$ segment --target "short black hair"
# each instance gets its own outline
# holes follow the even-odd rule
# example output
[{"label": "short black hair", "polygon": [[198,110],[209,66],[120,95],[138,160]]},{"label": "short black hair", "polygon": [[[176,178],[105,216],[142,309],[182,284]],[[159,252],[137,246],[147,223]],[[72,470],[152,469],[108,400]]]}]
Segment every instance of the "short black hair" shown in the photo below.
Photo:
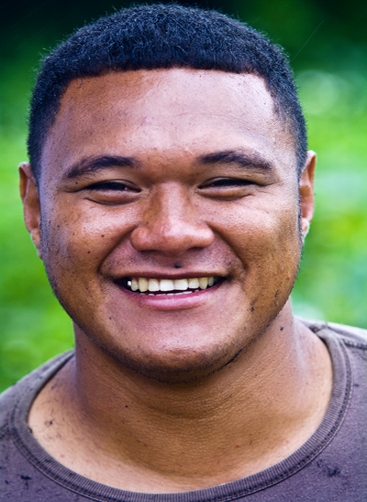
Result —
[{"label": "short black hair", "polygon": [[97,21],[78,30],[43,60],[33,92],[29,121],[28,152],[34,175],[39,180],[41,154],[47,134],[55,119],[62,96],[71,81],[75,79],[102,75],[111,72],[147,69],[188,68],[206,70],[217,70],[225,72],[254,74],[263,78],[267,88],[273,98],[276,112],[288,125],[295,142],[298,175],[304,165],[307,147],[306,128],[292,73],[283,50],[272,43],[263,35],[245,24],[215,11],[177,5],[152,4],[127,8]]}]

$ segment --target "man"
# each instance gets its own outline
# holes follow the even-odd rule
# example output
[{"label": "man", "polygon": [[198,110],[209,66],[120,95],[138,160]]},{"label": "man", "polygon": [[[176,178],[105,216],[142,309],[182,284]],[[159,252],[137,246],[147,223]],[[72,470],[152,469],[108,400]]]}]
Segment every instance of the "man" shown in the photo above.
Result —
[{"label": "man", "polygon": [[156,5],[127,9],[80,30],[45,60],[33,93],[29,140],[30,165],[22,163],[20,170],[26,224],[59,300],[74,322],[76,351],[57,357],[7,391],[2,398],[2,497],[10,501],[168,501],[248,500],[253,501],[367,501],[365,410],[367,399],[365,389],[367,339],[362,330],[293,319],[289,297],[298,271],[302,245],[312,217],[315,154],[307,152],[304,122],[289,69],[282,53],[259,33],[220,14],[175,6]]}]

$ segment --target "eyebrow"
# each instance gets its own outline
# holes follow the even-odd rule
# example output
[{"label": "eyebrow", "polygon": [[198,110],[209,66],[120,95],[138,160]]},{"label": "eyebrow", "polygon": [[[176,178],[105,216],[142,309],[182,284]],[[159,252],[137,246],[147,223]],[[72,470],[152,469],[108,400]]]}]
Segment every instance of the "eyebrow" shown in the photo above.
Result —
[{"label": "eyebrow", "polygon": [[[68,167],[63,177],[65,179],[73,179],[109,168],[114,167],[123,167],[136,168],[141,165],[134,157],[119,156],[103,155],[99,156],[87,157],[80,160]],[[274,169],[275,165],[257,152],[246,153],[239,150],[227,150],[207,154],[199,156],[197,160],[197,164],[236,164],[242,167],[249,167],[269,170]]]},{"label": "eyebrow", "polygon": [[80,160],[68,167],[63,177],[66,179],[72,179],[100,171],[112,167],[126,167],[135,168],[139,166],[139,162],[135,159],[131,157],[117,156],[104,155],[102,156],[87,157]]},{"label": "eyebrow", "polygon": [[199,157],[199,163],[206,164],[236,164],[242,167],[250,167],[260,169],[272,170],[276,166],[270,161],[257,152],[244,152],[240,150],[226,150],[228,151],[223,151],[206,154]]}]

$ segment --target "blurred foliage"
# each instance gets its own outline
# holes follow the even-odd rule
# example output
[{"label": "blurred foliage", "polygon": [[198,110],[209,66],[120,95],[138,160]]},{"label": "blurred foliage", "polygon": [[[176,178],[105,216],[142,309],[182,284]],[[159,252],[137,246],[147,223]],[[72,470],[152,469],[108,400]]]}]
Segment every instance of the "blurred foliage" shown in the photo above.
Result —
[{"label": "blurred foliage", "polygon": [[[367,41],[366,33],[367,5],[361,0],[352,0],[346,5],[342,1],[317,0],[259,0],[239,1],[204,0],[197,5],[220,9],[224,12],[231,13],[268,34],[276,42],[285,47],[295,72],[308,124],[310,148],[318,152],[318,169],[316,179],[316,214],[306,242],[300,275],[293,294],[293,302],[296,313],[303,316],[367,327],[366,303],[367,273]],[[0,117],[0,198],[1,208],[0,235],[1,242],[0,259],[3,268],[0,280],[0,390],[6,387],[48,358],[72,346],[71,322],[53,297],[41,263],[24,228],[21,205],[18,195],[16,164],[27,158],[25,148],[27,107],[35,69],[42,54],[79,26],[124,5],[122,1],[109,5],[104,1],[23,1],[18,2],[4,1],[1,6],[0,82],[1,88]]]}]

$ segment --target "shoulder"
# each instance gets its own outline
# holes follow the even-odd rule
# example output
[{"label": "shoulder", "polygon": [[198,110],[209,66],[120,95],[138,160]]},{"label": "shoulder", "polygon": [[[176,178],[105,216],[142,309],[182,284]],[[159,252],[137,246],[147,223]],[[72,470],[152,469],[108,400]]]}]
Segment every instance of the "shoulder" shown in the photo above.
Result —
[{"label": "shoulder", "polygon": [[73,351],[69,351],[54,358],[47,362],[24,377],[12,386],[0,394],[0,430],[4,428],[8,422],[10,416],[21,400],[25,407],[30,405],[34,397],[47,382],[73,355]]},{"label": "shoulder", "polygon": [[367,330],[360,328],[344,325],[333,323],[327,323],[328,329],[336,333],[339,337],[343,339],[344,343],[348,346],[364,349],[367,349]]},{"label": "shoulder", "polygon": [[[299,319],[304,324],[320,338],[326,345],[329,351],[332,361],[335,374],[345,371],[349,378],[353,374],[353,378],[362,383],[367,377],[367,330],[355,327],[334,323],[318,321],[310,321]],[[367,387],[363,386],[364,390]]]},{"label": "shoulder", "polygon": [[313,332],[321,335],[327,331],[329,335],[337,338],[347,346],[364,349],[367,349],[367,330],[361,328],[329,322],[321,321],[313,321],[299,318],[297,319],[307,326]]}]

